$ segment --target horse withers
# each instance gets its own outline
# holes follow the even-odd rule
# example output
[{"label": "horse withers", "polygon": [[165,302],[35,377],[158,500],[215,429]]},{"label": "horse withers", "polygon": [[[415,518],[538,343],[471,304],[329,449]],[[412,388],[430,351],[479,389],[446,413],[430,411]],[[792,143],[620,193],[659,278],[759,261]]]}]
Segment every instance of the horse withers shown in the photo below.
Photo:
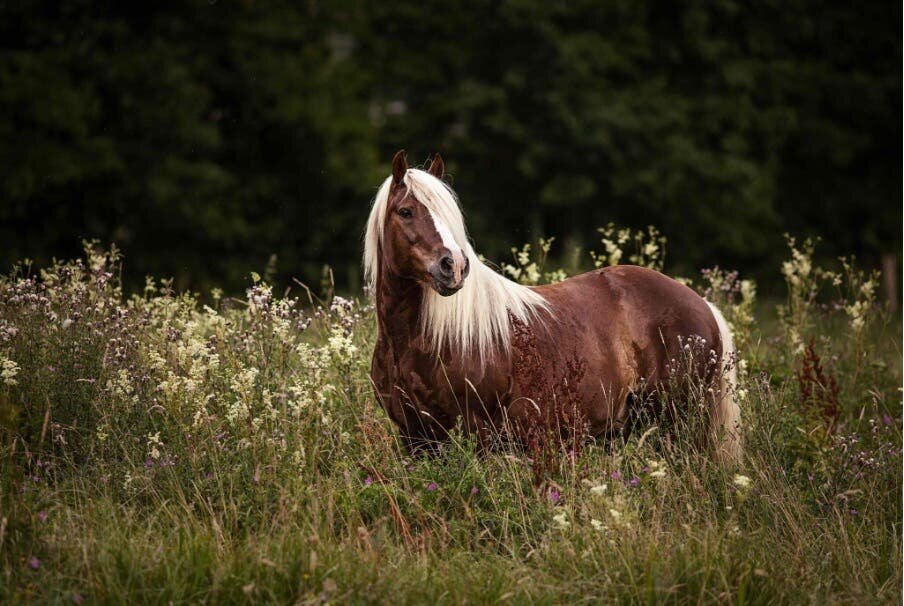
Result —
[{"label": "horse withers", "polygon": [[[577,418],[590,437],[626,431],[640,408],[654,401],[649,394],[687,400],[687,385],[703,384],[704,409],[677,411],[686,415],[701,414],[708,446],[719,461],[736,461],[740,454],[739,408],[733,394],[732,337],[721,312],[686,286],[658,272],[637,266],[614,266],[585,273],[551,285],[527,287],[506,279],[482,262],[470,244],[456,195],[443,181],[443,160],[436,155],[427,170],[409,168],[403,151],[393,157],[392,175],[383,182],[374,200],[366,228],[364,260],[366,279],[376,304],[378,335],[372,361],[371,376],[379,401],[399,429],[406,447],[414,451],[445,439],[456,424],[486,443],[504,429],[526,439],[541,424],[573,425]],[[690,343],[707,352],[688,362]],[[668,414],[665,406],[648,408],[654,416]]]}]

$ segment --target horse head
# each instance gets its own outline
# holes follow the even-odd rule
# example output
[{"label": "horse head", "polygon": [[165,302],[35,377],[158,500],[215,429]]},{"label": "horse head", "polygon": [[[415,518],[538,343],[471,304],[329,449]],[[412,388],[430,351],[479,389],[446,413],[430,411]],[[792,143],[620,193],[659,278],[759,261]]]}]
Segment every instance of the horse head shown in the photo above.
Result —
[{"label": "horse head", "polygon": [[[409,171],[404,151],[398,151],[392,160],[392,176],[383,227],[383,258],[387,268],[399,276],[409,278],[431,288],[443,296],[451,296],[461,289],[470,271],[470,263],[468,257],[456,241],[450,229],[436,213],[428,208],[417,196],[417,192],[406,177]],[[444,163],[437,153],[426,172],[440,181],[444,174]]]}]

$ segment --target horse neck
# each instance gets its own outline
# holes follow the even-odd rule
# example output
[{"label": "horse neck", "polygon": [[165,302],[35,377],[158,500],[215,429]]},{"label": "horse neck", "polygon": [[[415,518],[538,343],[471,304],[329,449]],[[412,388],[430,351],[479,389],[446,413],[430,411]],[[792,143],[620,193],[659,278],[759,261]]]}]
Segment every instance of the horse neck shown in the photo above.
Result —
[{"label": "horse neck", "polygon": [[421,285],[413,280],[394,275],[388,271],[381,269],[377,277],[375,298],[380,337],[391,343],[395,351],[403,350],[420,333],[421,313],[423,295]]}]

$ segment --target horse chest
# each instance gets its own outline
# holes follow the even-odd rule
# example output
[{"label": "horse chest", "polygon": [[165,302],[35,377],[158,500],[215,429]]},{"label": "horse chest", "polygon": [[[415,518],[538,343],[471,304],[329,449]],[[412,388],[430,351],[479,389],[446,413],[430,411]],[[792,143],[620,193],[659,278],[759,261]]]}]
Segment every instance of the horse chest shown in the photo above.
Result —
[{"label": "horse chest", "polygon": [[454,417],[456,397],[448,379],[443,377],[443,367],[437,364],[434,357],[427,355],[416,348],[394,349],[388,343],[378,342],[374,355],[372,367],[372,377],[383,404],[393,418],[417,416],[426,414],[438,420],[445,417]]}]

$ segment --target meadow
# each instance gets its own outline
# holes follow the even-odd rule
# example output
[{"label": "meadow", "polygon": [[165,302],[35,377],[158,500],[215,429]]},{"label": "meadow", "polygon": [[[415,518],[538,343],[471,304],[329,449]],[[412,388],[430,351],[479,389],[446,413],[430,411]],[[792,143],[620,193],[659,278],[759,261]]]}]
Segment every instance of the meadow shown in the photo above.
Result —
[{"label": "meadow", "polygon": [[[374,398],[368,376],[376,323],[368,297],[342,298],[328,288],[275,293],[265,277],[252,274],[245,297],[174,292],[171,282],[149,279],[142,293],[123,293],[119,252],[87,244],[85,258],[38,269],[24,262],[0,281],[0,602],[7,603],[525,603],[900,603],[902,598],[901,321],[877,300],[878,278],[844,258],[826,268],[813,264],[815,242],[789,239],[788,260],[779,268],[788,289],[782,301],[758,302],[754,283],[717,267],[687,278],[694,288],[721,306],[736,335],[745,454],[739,467],[719,466],[682,439],[666,441],[653,423],[621,443],[555,443],[541,453],[512,448],[483,453],[469,437],[457,434],[436,456],[413,458],[400,447],[395,430]],[[598,266],[626,262],[662,268],[665,241],[656,231],[634,232],[609,226],[601,231],[601,250],[589,259]],[[551,242],[517,250],[501,271],[526,284],[563,279],[564,272],[543,266]]]}]

